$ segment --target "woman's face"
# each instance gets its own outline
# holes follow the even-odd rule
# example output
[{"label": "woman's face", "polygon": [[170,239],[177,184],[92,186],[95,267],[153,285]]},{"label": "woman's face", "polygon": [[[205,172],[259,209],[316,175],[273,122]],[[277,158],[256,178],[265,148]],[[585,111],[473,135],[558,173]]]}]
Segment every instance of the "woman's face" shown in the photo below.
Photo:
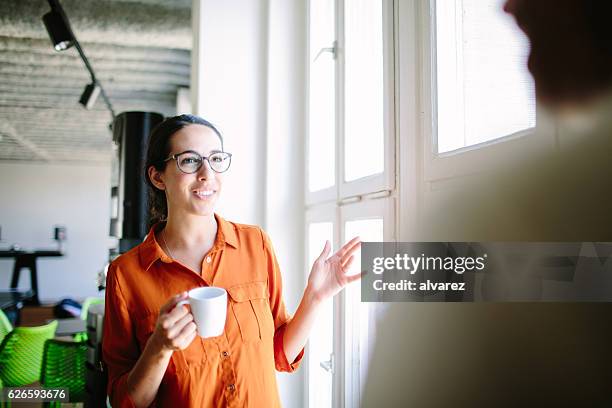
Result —
[{"label": "woman's face", "polygon": [[[207,160],[203,160],[202,166],[196,173],[187,174],[178,169],[176,159],[168,160],[165,170],[157,175],[162,182],[167,198],[169,215],[175,213],[185,213],[204,216],[213,214],[217,200],[222,188],[223,180],[223,174],[214,172]],[[203,157],[209,157],[212,153],[222,151],[221,141],[212,129],[202,125],[188,125],[171,136],[170,143],[170,156],[190,150],[198,153]]]}]

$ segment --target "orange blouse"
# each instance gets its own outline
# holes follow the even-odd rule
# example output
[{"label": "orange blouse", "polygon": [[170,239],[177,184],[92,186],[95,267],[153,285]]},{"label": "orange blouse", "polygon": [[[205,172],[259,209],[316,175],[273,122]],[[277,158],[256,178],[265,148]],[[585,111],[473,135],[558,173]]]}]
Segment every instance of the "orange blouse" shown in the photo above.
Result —
[{"label": "orange blouse", "polygon": [[275,370],[291,372],[297,369],[303,356],[303,349],[293,363],[289,363],[284,353],[283,340],[284,329],[291,316],[287,313],[282,297],[282,283],[280,270],[268,236],[258,227],[229,222],[215,214],[219,230],[213,247],[203,260],[201,276],[167,256],[156,241],[154,232],[162,225],[158,224],[151,229],[144,242],[113,261],[108,270],[103,342],[103,358],[108,368],[109,378],[108,391],[113,407],[134,407],[126,386],[127,375],[135,364],[154,329],[161,307],[171,296],[196,287],[207,286],[224,287],[228,293],[227,318],[224,333],[218,337],[202,339],[198,336],[185,350],[174,351],[153,405],[168,407],[280,407]]}]

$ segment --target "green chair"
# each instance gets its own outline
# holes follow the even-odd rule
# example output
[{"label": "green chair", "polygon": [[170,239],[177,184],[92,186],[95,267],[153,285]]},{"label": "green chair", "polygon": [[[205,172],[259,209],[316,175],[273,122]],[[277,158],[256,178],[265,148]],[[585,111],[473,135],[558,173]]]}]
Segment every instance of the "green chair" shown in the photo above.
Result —
[{"label": "green chair", "polygon": [[[87,314],[90,307],[97,304],[104,304],[104,298],[93,297],[89,297],[84,300],[82,307],[80,317],[83,321],[87,319]],[[87,341],[88,337],[87,332],[81,332],[74,335],[74,340],[77,342],[83,341]]]},{"label": "green chair", "polygon": [[0,344],[4,338],[7,334],[13,330],[13,327],[11,323],[5,313],[0,309]]},{"label": "green chair", "polygon": [[[50,388],[67,388],[69,391],[70,402],[84,402],[86,398],[86,389],[85,391],[86,375],[87,345],[84,341],[78,342],[66,341],[51,339],[45,342],[40,381],[43,387]],[[59,402],[46,403],[46,406],[62,406]]]},{"label": "green chair", "polygon": [[87,319],[87,314],[90,306],[98,304],[103,304],[104,302],[104,298],[93,297],[89,297],[84,300],[82,307],[80,317],[83,321]]},{"label": "green chair", "polygon": [[[8,333],[10,333],[13,329],[13,327],[8,318],[2,310],[0,308],[0,345]],[[0,378],[0,392],[2,392],[3,386],[2,380]],[[1,401],[0,402],[0,407],[4,407],[5,405],[6,404]]]},{"label": "green chair", "polygon": [[57,321],[53,321],[43,326],[33,327],[17,327],[7,334],[0,345],[0,382],[6,387],[18,387],[28,385],[33,383],[39,381],[40,377],[44,345],[46,340],[53,338],[57,327]]}]

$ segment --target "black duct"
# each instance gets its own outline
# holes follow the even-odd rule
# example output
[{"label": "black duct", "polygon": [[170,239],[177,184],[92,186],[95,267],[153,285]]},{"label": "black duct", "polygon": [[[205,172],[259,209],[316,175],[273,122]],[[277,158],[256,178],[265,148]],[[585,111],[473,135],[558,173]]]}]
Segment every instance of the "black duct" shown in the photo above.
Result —
[{"label": "black duct", "polygon": [[119,238],[119,253],[123,253],[141,243],[147,234],[148,205],[147,188],[145,181],[144,169],[148,139],[152,129],[165,118],[162,114],[150,112],[123,112],[117,116],[112,125],[113,133],[113,139],[117,147],[113,165],[113,182],[111,192],[112,209],[111,218],[110,235]]}]

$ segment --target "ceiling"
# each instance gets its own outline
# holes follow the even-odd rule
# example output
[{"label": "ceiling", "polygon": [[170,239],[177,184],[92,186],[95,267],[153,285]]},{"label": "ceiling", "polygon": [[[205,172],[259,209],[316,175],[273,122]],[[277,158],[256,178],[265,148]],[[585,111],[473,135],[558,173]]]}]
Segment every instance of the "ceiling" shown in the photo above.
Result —
[{"label": "ceiling", "polygon": [[[0,133],[0,161],[34,161],[60,163],[109,163],[112,145],[109,127],[111,116],[101,96],[90,111],[77,102],[90,77],[75,47],[57,53],[52,46],[42,21],[42,15],[51,10],[46,0],[0,0]],[[142,110],[159,112],[167,116],[175,114],[177,89],[189,86],[191,37],[191,0],[60,0],[75,34],[92,66],[99,81],[107,93],[116,112]]]}]

